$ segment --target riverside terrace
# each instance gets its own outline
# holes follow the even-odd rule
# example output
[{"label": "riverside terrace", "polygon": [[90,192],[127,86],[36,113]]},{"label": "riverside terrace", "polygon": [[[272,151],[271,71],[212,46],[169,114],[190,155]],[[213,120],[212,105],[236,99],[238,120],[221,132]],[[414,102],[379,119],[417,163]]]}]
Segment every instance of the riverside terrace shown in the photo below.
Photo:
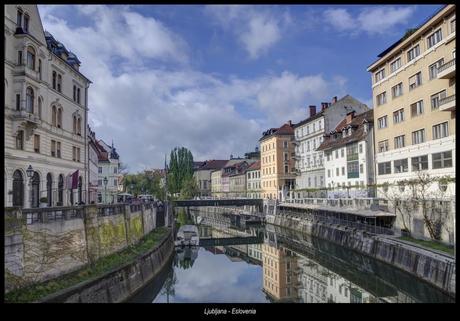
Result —
[{"label": "riverside terrace", "polygon": [[373,233],[380,234],[387,234],[392,235],[396,232],[393,226],[396,219],[396,214],[387,211],[388,209],[387,203],[379,203],[380,199],[305,199],[301,201],[299,200],[280,203],[277,210],[277,214],[281,215],[299,217],[309,220],[315,220],[333,224],[348,226]]}]

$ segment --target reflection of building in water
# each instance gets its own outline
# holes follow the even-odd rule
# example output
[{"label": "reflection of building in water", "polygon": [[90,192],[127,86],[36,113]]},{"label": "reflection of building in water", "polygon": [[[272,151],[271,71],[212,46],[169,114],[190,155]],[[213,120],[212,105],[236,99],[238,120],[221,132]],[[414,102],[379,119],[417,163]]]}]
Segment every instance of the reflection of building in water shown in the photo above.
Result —
[{"label": "reflection of building in water", "polygon": [[249,244],[248,247],[248,256],[258,261],[262,262],[263,258],[262,257],[262,244]]},{"label": "reflection of building in water", "polygon": [[176,253],[174,261],[174,265],[182,268],[185,269],[191,268],[198,255],[199,248],[197,247],[183,247],[185,248],[180,248],[176,250]]},{"label": "reflection of building in water", "polygon": [[268,243],[264,243],[262,246],[263,270],[263,290],[276,301],[295,301],[297,296],[297,278],[295,275],[297,267],[297,259],[294,253],[284,248],[273,246]]}]

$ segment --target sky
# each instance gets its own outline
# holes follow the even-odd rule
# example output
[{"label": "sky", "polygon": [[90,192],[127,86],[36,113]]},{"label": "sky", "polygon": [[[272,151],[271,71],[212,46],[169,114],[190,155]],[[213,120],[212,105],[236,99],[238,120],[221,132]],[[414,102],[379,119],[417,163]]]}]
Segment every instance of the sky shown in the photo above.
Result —
[{"label": "sky", "polygon": [[165,156],[176,146],[190,149],[196,161],[211,159],[229,159],[230,155],[243,157],[244,153],[255,150],[263,131],[273,127],[279,127],[290,120],[295,123],[307,118],[308,105],[321,106],[321,102],[330,102],[335,95],[340,99],[348,93],[372,108],[371,74],[366,71],[367,67],[377,59],[377,55],[402,37],[407,29],[417,27],[438,10],[442,5],[338,5],[332,6],[310,5],[38,5],[43,27],[67,48],[76,54],[81,62],[80,71],[93,82],[88,90],[89,124],[97,137],[109,143],[113,140],[121,159],[131,173],[153,168],[163,168]]}]

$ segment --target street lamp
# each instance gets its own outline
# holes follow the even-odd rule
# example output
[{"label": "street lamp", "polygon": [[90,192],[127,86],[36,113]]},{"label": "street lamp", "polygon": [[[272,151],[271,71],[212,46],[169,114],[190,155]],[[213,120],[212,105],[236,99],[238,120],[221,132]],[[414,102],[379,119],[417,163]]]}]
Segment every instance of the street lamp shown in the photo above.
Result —
[{"label": "street lamp", "polygon": [[134,184],[130,184],[130,190],[131,194],[133,194]]},{"label": "street lamp", "polygon": [[108,180],[106,176],[103,181],[105,186],[105,203],[107,203],[107,186]]},{"label": "street lamp", "polygon": [[30,178],[32,178],[32,177],[34,173],[34,171],[31,165],[30,164],[26,171],[27,176]]}]

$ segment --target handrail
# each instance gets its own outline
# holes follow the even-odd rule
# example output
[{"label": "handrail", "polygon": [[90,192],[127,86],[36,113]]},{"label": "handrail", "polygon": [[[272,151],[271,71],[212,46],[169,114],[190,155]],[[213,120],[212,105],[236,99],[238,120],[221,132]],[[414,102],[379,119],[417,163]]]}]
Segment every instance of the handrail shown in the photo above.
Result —
[{"label": "handrail", "polygon": [[453,58],[453,59],[447,62],[440,66],[437,70],[438,73],[443,71],[448,68],[454,65],[455,65],[455,58]]}]

